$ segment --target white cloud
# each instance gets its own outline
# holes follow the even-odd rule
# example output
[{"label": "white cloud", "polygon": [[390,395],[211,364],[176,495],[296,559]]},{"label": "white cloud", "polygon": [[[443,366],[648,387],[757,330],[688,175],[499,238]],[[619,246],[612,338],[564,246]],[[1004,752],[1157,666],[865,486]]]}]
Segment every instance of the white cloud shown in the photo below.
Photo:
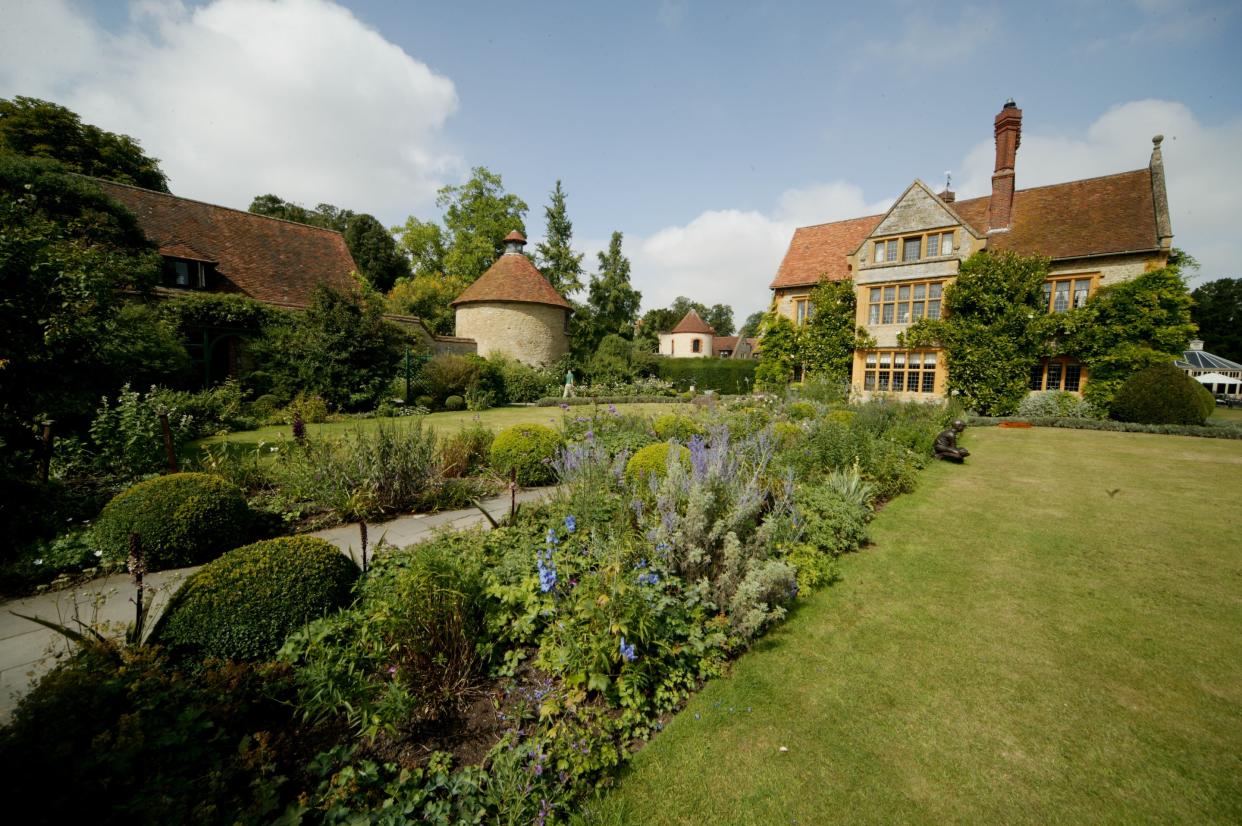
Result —
[{"label": "white cloud", "polygon": [[917,7],[896,24],[879,27],[880,36],[866,41],[860,45],[855,66],[860,69],[879,64],[890,66],[899,63],[907,68],[916,67],[922,72],[930,65],[947,65],[962,61],[990,42],[997,42],[1001,21],[998,9],[991,7],[968,6],[961,9],[956,18],[948,19],[942,11]]},{"label": "white cloud", "polygon": [[192,11],[172,0],[131,2],[129,27],[118,35],[106,32],[61,0],[32,0],[9,11],[0,34],[0,96],[23,94],[49,98],[76,111],[85,121],[139,138],[147,152],[159,158],[175,193],[245,209],[252,197],[269,191],[310,205],[325,201],[394,219],[430,202],[442,180],[457,175],[463,164],[444,144],[439,132],[458,104],[454,85],[359,21],[350,11],[325,0],[216,0]]},{"label": "white cloud", "polygon": [[[1200,122],[1186,105],[1173,101],[1145,100],[1116,105],[1093,122],[1082,135],[1041,135],[1028,113],[1015,168],[1019,189],[1142,168],[1149,164],[1152,135],[1164,134],[1162,149],[1175,244],[1196,256],[1202,265],[1201,278],[1242,276],[1242,239],[1237,230],[1237,218],[1242,208],[1242,119],[1209,126]],[[988,194],[994,159],[994,144],[989,140],[978,143],[967,155],[961,167],[965,172],[958,192],[962,198]]]}]

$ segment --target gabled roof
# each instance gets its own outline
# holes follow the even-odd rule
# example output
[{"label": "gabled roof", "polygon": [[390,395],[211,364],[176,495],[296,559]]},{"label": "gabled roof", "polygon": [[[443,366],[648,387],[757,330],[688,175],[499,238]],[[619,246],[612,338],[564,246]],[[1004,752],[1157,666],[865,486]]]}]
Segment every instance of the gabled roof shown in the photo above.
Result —
[{"label": "gabled roof", "polygon": [[711,335],[715,335],[714,329],[702,319],[694,309],[690,309],[686,314],[671,331],[672,334],[683,333],[694,333]]},{"label": "gabled roof", "polygon": [[92,179],[106,194],[133,212],[144,235],[159,248],[162,255],[214,263],[217,275],[225,281],[224,290],[240,292],[258,300],[293,306],[308,306],[314,286],[322,284],[341,291],[357,289],[351,273],[357,269],[340,232],[264,216],[110,181]]},{"label": "gabled roof", "polygon": [[731,352],[736,349],[739,340],[739,336],[716,336],[713,340],[713,354],[716,355],[726,350]]},{"label": "gabled roof", "polygon": [[[1015,191],[1010,231],[989,234],[986,248],[1018,251],[1023,254],[1039,254],[1055,259],[1068,259],[1113,253],[1152,251],[1160,247],[1150,168],[1140,170]],[[957,213],[979,230],[988,230],[989,196],[955,202]]]},{"label": "gabled roof", "polygon": [[571,306],[567,300],[559,294],[524,254],[517,252],[506,252],[497,259],[489,269],[452,302],[451,306],[474,302],[491,302],[495,301],[545,304],[570,310]]},{"label": "gabled roof", "polygon": [[846,259],[878,225],[883,215],[873,215],[865,217],[799,228],[795,232],[776,276],[770,285],[771,289],[816,285],[822,280],[836,281],[851,278]]}]

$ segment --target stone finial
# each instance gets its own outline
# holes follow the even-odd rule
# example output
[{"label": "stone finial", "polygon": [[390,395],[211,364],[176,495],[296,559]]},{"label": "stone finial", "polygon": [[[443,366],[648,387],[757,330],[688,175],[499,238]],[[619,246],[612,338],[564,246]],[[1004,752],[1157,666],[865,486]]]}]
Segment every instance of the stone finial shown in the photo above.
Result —
[{"label": "stone finial", "polygon": [[1164,137],[1161,133],[1152,137],[1153,148],[1149,165],[1153,199],[1156,220],[1157,240],[1159,247],[1166,250],[1170,249],[1173,236],[1167,198],[1167,192],[1161,147]]}]

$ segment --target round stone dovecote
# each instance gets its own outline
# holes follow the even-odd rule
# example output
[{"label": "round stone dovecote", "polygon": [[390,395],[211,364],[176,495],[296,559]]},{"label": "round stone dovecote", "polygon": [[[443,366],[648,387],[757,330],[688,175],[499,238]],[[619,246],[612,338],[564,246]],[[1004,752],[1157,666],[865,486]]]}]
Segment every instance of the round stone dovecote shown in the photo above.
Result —
[{"label": "round stone dovecote", "polygon": [[532,365],[550,365],[568,352],[567,324],[571,306],[552,286],[521,251],[527,239],[515,230],[506,237],[506,251],[485,273],[452,302],[455,309],[456,335],[476,340],[478,354],[484,356],[499,353]]}]

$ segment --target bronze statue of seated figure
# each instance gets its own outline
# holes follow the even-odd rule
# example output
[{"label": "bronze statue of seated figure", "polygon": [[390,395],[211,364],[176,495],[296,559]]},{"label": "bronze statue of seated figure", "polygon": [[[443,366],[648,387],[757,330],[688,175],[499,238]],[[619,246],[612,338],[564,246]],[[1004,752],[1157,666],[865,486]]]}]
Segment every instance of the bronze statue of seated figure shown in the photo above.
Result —
[{"label": "bronze statue of seated figure", "polygon": [[969,454],[968,449],[957,447],[957,436],[965,429],[965,422],[956,419],[951,426],[937,435],[934,444],[934,458],[962,462]]}]

